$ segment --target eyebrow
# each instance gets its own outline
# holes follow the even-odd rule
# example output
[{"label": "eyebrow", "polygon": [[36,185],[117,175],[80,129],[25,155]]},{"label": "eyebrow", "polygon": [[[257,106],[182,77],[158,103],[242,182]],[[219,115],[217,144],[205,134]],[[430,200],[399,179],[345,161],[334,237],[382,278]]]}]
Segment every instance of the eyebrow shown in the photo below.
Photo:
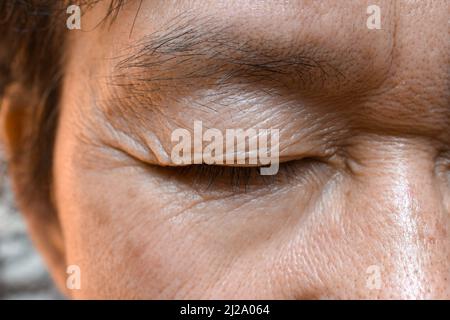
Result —
[{"label": "eyebrow", "polygon": [[270,86],[304,90],[313,87],[325,86],[328,81],[335,83],[344,77],[342,73],[332,62],[325,59],[325,55],[311,45],[305,45],[297,49],[294,44],[275,41],[264,41],[256,36],[244,35],[236,25],[220,23],[213,18],[198,18],[185,13],[172,19],[158,31],[150,34],[132,44],[125,56],[120,57],[114,69],[113,84],[124,86],[135,93],[146,90],[150,86],[157,88],[163,86],[174,86],[189,82],[192,87],[192,80],[201,80],[211,85],[225,86],[236,81],[242,84],[265,83]]}]

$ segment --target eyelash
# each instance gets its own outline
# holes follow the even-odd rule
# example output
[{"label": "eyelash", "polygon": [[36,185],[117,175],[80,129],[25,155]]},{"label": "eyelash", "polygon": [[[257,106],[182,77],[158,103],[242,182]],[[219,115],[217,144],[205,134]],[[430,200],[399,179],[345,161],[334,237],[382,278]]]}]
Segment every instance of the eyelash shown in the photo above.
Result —
[{"label": "eyelash", "polygon": [[194,187],[201,187],[206,186],[206,189],[210,189],[217,186],[217,185],[221,180],[227,184],[234,191],[238,191],[242,189],[246,191],[259,172],[259,168],[255,167],[236,167],[216,166],[203,164],[201,165],[193,165],[179,168],[178,170],[180,175],[192,178],[191,182]]},{"label": "eyelash", "polygon": [[268,176],[260,175],[260,167],[236,167],[207,165],[205,164],[166,168],[170,170],[172,178],[180,179],[187,182],[194,188],[198,190],[204,189],[206,190],[227,189],[236,192],[247,192],[257,188],[262,188],[282,183],[286,183],[301,178],[305,178],[305,174],[312,165],[318,161],[309,158],[298,161],[287,162],[279,164],[279,170],[277,174],[272,176]]}]

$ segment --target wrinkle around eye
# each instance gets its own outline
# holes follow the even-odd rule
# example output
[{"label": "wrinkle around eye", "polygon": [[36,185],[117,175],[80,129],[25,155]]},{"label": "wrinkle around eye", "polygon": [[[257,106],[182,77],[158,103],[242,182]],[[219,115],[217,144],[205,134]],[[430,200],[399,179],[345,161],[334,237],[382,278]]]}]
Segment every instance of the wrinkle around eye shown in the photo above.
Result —
[{"label": "wrinkle around eye", "polygon": [[147,132],[145,137],[132,135],[122,130],[118,130],[117,128],[113,128],[111,124],[109,124],[109,129],[106,137],[101,138],[103,143],[111,148],[121,152],[125,155],[135,160],[148,165],[150,164],[164,166],[168,166],[172,164],[169,154],[165,149],[159,137],[154,132]]}]

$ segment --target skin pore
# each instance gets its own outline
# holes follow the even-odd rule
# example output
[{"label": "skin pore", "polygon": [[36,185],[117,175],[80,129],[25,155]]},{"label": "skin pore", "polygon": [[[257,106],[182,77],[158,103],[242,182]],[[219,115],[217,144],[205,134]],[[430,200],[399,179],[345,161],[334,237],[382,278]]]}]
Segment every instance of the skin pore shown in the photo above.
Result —
[{"label": "skin pore", "polygon": [[[142,1],[127,2],[112,24],[99,24],[108,7],[104,0],[82,15],[82,31],[70,31],[54,158],[52,194],[61,231],[59,248],[66,260],[51,268],[61,288],[65,289],[65,266],[80,265],[82,288],[64,291],[73,298],[243,298],[247,299],[364,298],[450,298],[450,105],[448,5],[445,1],[378,1],[382,16],[382,30],[371,30],[366,27],[368,1],[337,2],[333,1]],[[206,128],[280,128],[280,173],[267,181],[256,175],[236,181],[230,168],[176,168],[170,160],[171,132],[179,127],[191,130],[195,119],[203,122]],[[381,288],[367,288],[369,267],[380,267]],[[34,229],[35,239],[47,236]],[[40,247],[43,252],[55,249]]]}]

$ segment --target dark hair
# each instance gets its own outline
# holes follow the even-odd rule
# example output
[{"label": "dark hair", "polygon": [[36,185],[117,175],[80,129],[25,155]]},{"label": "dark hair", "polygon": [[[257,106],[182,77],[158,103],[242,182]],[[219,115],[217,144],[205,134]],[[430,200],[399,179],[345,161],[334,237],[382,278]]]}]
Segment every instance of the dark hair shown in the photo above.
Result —
[{"label": "dark hair", "polygon": [[[23,103],[18,104],[20,110],[13,110],[23,118],[18,146],[9,156],[8,163],[9,169],[20,186],[16,193],[20,203],[24,201],[33,205],[43,201],[51,202],[51,191],[54,140],[56,134],[61,86],[64,73],[64,60],[67,11],[68,0],[1,0],[0,8],[0,99],[2,99],[7,90],[13,86],[18,86],[21,93],[19,97]],[[116,15],[118,11],[124,4],[126,0],[110,0],[110,6],[109,15]],[[94,5],[100,0],[81,0],[74,2],[85,8]]]}]

